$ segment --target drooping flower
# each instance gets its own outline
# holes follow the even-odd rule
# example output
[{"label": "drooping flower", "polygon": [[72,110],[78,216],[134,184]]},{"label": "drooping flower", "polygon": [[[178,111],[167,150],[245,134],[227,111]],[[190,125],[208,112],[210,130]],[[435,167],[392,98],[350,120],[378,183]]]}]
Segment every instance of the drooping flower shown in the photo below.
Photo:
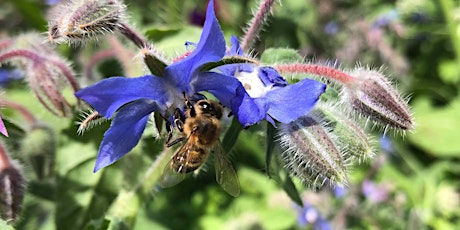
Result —
[{"label": "drooping flower", "polygon": [[113,163],[130,151],[138,143],[145,128],[150,114],[155,111],[160,113],[165,118],[172,119],[175,108],[184,108],[184,96],[191,97],[201,91],[208,91],[212,93],[226,106],[232,105],[236,106],[243,98],[244,90],[240,82],[232,77],[213,72],[200,72],[200,68],[203,64],[221,60],[225,54],[225,42],[224,37],[214,13],[213,1],[210,1],[207,11],[207,16],[199,42],[193,52],[185,58],[166,67],[163,76],[148,75],[136,78],[114,77],[103,80],[76,93],[77,97],[86,101],[100,114],[109,119],[115,115],[110,128],[106,132],[100,146],[94,172]]},{"label": "drooping flower", "polygon": [[[266,119],[274,124],[273,119],[283,123],[288,123],[295,120],[301,116],[305,115],[314,107],[320,96],[326,90],[326,85],[312,79],[304,79],[294,84],[289,84],[274,68],[266,66],[261,67],[254,64],[233,64],[220,67],[218,68],[226,75],[233,76],[241,82],[246,92],[244,95],[242,103],[237,106],[231,106],[232,112],[236,115],[243,126],[250,126],[264,119]],[[232,46],[228,55],[243,55],[242,49],[240,48],[237,37],[231,37]]]}]

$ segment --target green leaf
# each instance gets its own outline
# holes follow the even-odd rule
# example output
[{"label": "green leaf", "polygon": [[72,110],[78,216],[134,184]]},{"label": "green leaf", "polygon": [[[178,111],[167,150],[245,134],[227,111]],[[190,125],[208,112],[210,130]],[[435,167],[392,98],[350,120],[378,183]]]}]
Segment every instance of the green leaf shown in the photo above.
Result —
[{"label": "green leaf", "polygon": [[225,135],[222,142],[223,147],[226,152],[229,153],[232,147],[233,147],[237,140],[239,135],[242,130],[242,127],[238,120],[235,117],[234,119],[233,117],[232,122]]},{"label": "green leaf", "polygon": [[297,51],[292,49],[278,48],[271,48],[266,50],[265,50],[261,57],[261,61],[266,64],[274,64],[289,63],[302,62],[303,58],[299,55]]},{"label": "green leaf", "polygon": [[413,103],[413,110],[416,123],[417,121],[417,126],[414,132],[409,134],[409,139],[416,145],[431,154],[437,156],[445,156],[460,157],[460,143],[458,140],[458,135],[452,135],[460,131],[460,121],[459,117],[460,111],[460,98],[455,98],[449,105],[442,107],[437,107],[433,106],[428,98],[425,97],[419,98]]},{"label": "green leaf", "polygon": [[438,68],[438,72],[440,77],[443,81],[445,83],[449,83],[453,84],[459,81],[460,79],[460,69],[457,63],[453,60],[447,60],[449,61],[445,61],[441,62]]},{"label": "green leaf", "polygon": [[158,41],[163,39],[167,37],[173,36],[180,32],[180,27],[159,27],[157,26],[153,28],[148,28],[145,33],[146,38],[149,40],[154,41]]},{"label": "green leaf", "polygon": [[144,61],[151,73],[156,76],[160,76],[160,77],[164,76],[164,71],[167,66],[167,65],[156,56],[155,56],[150,53],[145,53],[144,56]]},{"label": "green leaf", "polygon": [[[58,178],[56,186],[56,223],[57,229],[82,229],[88,221],[87,218],[94,218],[102,215],[113,197],[107,195],[97,191],[97,187],[102,175],[107,170],[101,170],[101,172],[93,173],[93,169],[95,160],[95,156],[97,152],[95,146],[69,142],[67,145],[60,147],[57,156]],[[100,195],[99,197],[95,198],[96,195]],[[97,203],[98,207],[95,206]]]},{"label": "green leaf", "polygon": [[7,224],[7,222],[1,219],[0,220],[0,229],[5,230],[13,230],[15,229],[11,226]]},{"label": "green leaf", "polygon": [[286,193],[292,200],[293,201],[300,206],[303,206],[303,203],[299,193],[297,189],[290,176],[288,175],[286,175],[282,185],[284,190]]}]

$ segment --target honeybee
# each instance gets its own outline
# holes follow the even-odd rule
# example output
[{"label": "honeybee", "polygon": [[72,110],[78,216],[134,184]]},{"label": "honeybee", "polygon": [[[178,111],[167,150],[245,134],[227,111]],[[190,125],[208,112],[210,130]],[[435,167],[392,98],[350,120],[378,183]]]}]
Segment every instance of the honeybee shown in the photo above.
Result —
[{"label": "honeybee", "polygon": [[183,141],[184,143],[173,156],[164,170],[160,180],[161,187],[171,187],[182,181],[188,173],[192,172],[199,168],[206,160],[212,148],[214,151],[216,178],[217,182],[226,192],[235,197],[239,195],[240,189],[237,174],[231,163],[220,142],[219,138],[221,126],[220,121],[223,111],[223,107],[217,102],[210,100],[200,100],[193,104],[186,99],[186,105],[185,120],[181,121],[179,112],[176,113],[175,126],[182,134],[183,136],[171,142],[167,141],[166,146],[169,147]]}]

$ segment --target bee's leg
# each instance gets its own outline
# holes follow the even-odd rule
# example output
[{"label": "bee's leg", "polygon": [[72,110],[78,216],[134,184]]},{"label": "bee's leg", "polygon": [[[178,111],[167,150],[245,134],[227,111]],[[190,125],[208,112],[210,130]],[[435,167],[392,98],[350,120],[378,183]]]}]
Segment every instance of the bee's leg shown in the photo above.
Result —
[{"label": "bee's leg", "polygon": [[168,148],[176,144],[185,140],[187,138],[183,137],[180,137],[168,143],[166,143],[166,147],[168,147]]},{"label": "bee's leg", "polygon": [[168,144],[170,141],[172,137],[172,133],[171,124],[168,120],[166,123],[166,127],[167,135],[165,140],[165,144]]},{"label": "bee's leg", "polygon": [[183,126],[184,124],[182,120],[182,116],[180,110],[177,108],[175,111],[174,115],[175,117],[174,123],[177,129],[181,132],[185,131],[183,130]]}]

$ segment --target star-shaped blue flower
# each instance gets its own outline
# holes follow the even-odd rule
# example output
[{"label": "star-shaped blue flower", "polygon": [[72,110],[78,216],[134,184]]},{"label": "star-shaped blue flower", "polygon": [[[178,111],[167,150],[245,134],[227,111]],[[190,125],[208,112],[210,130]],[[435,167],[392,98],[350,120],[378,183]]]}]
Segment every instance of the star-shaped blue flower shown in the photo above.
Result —
[{"label": "star-shaped blue flower", "polygon": [[[283,123],[288,123],[295,120],[301,116],[306,115],[314,107],[320,96],[326,90],[326,85],[315,80],[306,78],[294,84],[289,84],[274,68],[266,66],[260,67],[253,64],[234,64],[219,67],[219,70],[226,75],[232,76],[239,80],[244,87],[246,93],[239,99],[243,103],[229,106],[234,114],[236,114],[240,122],[244,126],[250,126],[264,119],[266,119],[274,124],[273,119]],[[239,45],[237,37],[231,37],[232,46],[228,55],[242,56],[243,53]]]},{"label": "star-shaped blue flower", "polygon": [[221,60],[225,54],[225,42],[224,37],[214,13],[212,0],[208,4],[207,16],[199,42],[193,52],[185,58],[166,67],[163,77],[151,75],[136,78],[116,77],[105,79],[93,85],[79,91],[74,95],[90,104],[94,109],[105,117],[110,118],[115,115],[110,128],[106,132],[99,149],[94,172],[113,163],[122,157],[137,145],[145,128],[150,114],[155,111],[160,113],[166,118],[170,119],[176,108],[184,108],[184,95],[191,97],[201,91],[218,92],[216,96],[220,99],[224,98],[236,100],[243,97],[244,91],[241,84],[235,78],[212,72],[200,72],[200,68],[203,64]]}]

